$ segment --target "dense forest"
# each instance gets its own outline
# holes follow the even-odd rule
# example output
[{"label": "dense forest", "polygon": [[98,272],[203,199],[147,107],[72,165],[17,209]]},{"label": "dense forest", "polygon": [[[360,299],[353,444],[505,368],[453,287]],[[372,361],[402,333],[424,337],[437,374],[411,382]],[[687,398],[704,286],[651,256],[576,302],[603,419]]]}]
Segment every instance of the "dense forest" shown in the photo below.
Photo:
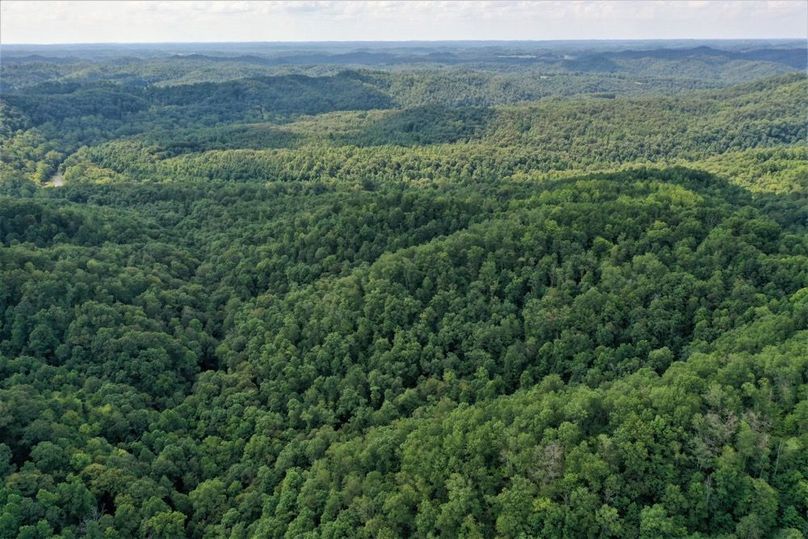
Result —
[{"label": "dense forest", "polygon": [[275,45],[0,47],[0,538],[199,538],[590,537],[794,539],[808,536],[808,89],[805,42],[709,42]]}]

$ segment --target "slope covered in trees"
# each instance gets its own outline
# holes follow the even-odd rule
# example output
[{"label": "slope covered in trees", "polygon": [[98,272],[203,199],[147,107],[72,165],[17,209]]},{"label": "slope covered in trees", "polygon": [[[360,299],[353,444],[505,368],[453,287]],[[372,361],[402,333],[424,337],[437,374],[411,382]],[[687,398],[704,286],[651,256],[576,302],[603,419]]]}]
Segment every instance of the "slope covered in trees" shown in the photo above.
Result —
[{"label": "slope covered in trees", "polygon": [[[697,70],[694,54],[722,62],[775,62],[785,72],[795,57],[782,48],[708,49],[579,50],[577,73],[547,50],[545,60],[570,86],[562,91],[510,99],[505,78],[522,88],[545,84],[533,67],[493,59],[470,47],[431,52],[477,70],[479,100],[454,89],[432,93],[460,72],[434,63],[410,70],[413,51],[383,48],[369,56],[335,48],[304,74],[274,72],[284,56],[260,55],[235,59],[152,56],[116,61],[115,52],[52,51],[58,60],[46,74],[41,60],[12,55],[0,101],[0,537],[718,537],[795,539],[808,534],[808,190],[805,75],[789,74],[759,79],[749,64],[742,84],[690,91],[682,78],[673,90],[657,75],[675,63]],[[187,76],[192,62],[210,77],[153,86],[100,78],[98,68]],[[653,92],[613,86],[613,94],[593,95],[591,83],[634,82],[632,70],[653,83]],[[334,64],[351,64],[351,72],[331,72]],[[381,53],[396,68],[380,68]]]}]

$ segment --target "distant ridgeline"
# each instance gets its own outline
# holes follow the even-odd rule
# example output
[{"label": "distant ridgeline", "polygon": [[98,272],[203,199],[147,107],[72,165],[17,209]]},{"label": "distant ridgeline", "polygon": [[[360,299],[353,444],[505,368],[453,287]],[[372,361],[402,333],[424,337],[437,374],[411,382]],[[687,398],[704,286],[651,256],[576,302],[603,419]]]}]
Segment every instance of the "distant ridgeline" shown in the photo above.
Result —
[{"label": "distant ridgeline", "polygon": [[795,539],[808,535],[808,89],[805,42],[535,42],[267,44],[34,47],[2,46],[0,126],[0,538],[175,537],[718,537]]}]

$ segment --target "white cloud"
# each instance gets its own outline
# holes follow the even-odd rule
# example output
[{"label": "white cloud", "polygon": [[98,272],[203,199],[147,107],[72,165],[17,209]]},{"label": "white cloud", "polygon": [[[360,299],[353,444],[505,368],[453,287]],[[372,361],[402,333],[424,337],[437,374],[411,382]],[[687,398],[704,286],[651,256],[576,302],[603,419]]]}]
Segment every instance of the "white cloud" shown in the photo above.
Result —
[{"label": "white cloud", "polygon": [[808,2],[802,1],[567,1],[526,2],[522,1],[404,1],[355,2],[337,1],[266,2],[246,1],[37,1],[3,0],[0,4],[0,40],[5,43],[220,41],[256,41],[504,39],[709,38],[808,37]]}]

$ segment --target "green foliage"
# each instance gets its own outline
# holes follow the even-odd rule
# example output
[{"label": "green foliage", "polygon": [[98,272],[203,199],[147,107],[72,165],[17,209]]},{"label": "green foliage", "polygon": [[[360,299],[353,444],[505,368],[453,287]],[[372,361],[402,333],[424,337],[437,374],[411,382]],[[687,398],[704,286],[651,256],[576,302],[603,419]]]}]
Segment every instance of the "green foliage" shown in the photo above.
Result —
[{"label": "green foliage", "polygon": [[[137,62],[80,56],[58,65],[17,59],[1,68],[14,75],[0,102],[0,537],[800,537],[808,533],[808,222],[804,75],[787,75],[716,90],[683,91],[697,84],[678,79],[675,96],[656,75],[680,65],[697,74],[703,68],[673,52],[586,52],[571,61],[550,55],[539,60],[554,70],[550,81],[520,64],[460,49],[477,70],[439,68],[341,72],[323,65],[304,75],[264,70],[266,59],[154,58]],[[790,64],[788,50],[727,52],[713,76],[743,62]],[[637,90],[632,69],[646,76],[654,91]],[[508,105],[547,95],[576,95]]]},{"label": "green foliage", "polygon": [[770,149],[755,149],[744,152],[730,152],[702,160],[698,164],[699,168],[728,179],[754,192],[764,192],[795,193],[805,194],[808,189],[808,149],[804,146]]}]

